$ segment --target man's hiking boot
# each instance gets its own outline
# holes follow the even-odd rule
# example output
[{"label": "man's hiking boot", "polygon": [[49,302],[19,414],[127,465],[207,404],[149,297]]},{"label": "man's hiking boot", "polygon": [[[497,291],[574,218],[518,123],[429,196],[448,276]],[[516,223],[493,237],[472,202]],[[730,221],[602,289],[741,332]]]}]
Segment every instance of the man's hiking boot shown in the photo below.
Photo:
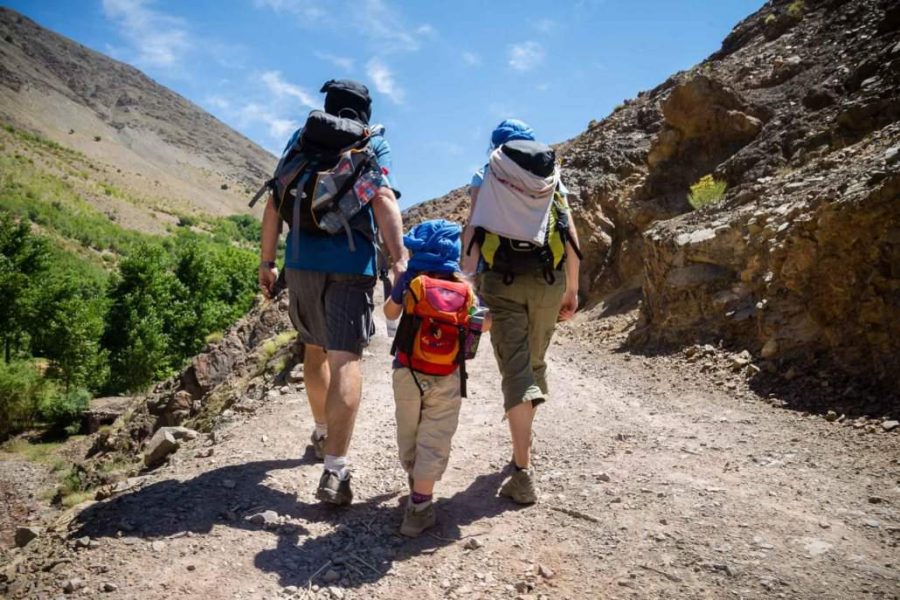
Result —
[{"label": "man's hiking boot", "polygon": [[316,498],[323,502],[340,506],[350,505],[352,501],[353,496],[350,484],[350,476],[348,475],[347,479],[341,480],[336,473],[325,470],[320,480],[318,488],[316,492]]},{"label": "man's hiking boot", "polygon": [[315,455],[318,460],[324,460],[325,454],[324,446],[326,438],[325,436],[317,437],[314,430],[310,438],[310,442],[313,449]]},{"label": "man's hiking boot", "polygon": [[413,503],[409,502],[406,507],[403,520],[400,529],[401,534],[408,537],[416,537],[429,528],[433,527],[436,522],[435,510],[433,505],[430,501],[427,507],[417,510]]},{"label": "man's hiking boot", "polygon": [[534,485],[532,469],[515,470],[515,466],[511,476],[503,485],[498,493],[502,496],[508,497],[518,504],[532,504],[537,502],[537,493]]}]

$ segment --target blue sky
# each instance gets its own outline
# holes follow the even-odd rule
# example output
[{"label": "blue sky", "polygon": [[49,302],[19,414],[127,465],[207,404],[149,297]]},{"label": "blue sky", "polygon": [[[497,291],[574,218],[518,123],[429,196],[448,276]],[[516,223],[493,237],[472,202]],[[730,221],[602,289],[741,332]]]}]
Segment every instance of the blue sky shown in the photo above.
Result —
[{"label": "blue sky", "polygon": [[329,78],[355,78],[367,84],[374,95],[373,121],[383,123],[394,152],[394,176],[403,193],[402,206],[430,199],[468,182],[472,171],[485,161],[489,131],[504,117],[528,120],[543,141],[559,142],[581,133],[590,120],[603,118],[618,103],[658,84],[675,71],[688,68],[712,53],[735,24],[762,5],[762,0],[580,0],[479,2],[472,0],[441,2],[385,0],[141,0],[43,1],[6,2],[42,25],[134,66],[181,94],[276,154],[310,109],[321,105],[320,85]]}]

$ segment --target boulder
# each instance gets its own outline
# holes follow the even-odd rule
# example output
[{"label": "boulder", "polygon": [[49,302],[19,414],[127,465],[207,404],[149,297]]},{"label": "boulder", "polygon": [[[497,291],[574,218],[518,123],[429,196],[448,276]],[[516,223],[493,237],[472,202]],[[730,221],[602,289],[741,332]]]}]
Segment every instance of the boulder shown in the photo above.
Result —
[{"label": "boulder", "polygon": [[158,466],[171,454],[179,449],[179,443],[171,431],[172,428],[165,427],[158,430],[148,442],[144,452],[144,463],[146,467],[151,468]]}]

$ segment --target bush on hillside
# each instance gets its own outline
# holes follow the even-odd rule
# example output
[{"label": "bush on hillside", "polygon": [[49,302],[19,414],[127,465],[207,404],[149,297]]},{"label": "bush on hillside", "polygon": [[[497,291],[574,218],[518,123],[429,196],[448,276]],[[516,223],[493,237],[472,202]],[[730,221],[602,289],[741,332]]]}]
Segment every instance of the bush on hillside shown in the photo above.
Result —
[{"label": "bush on hillside", "polygon": [[715,204],[721,201],[724,197],[727,185],[725,181],[717,180],[710,174],[704,176],[690,187],[689,202],[694,209],[699,209],[703,207]]},{"label": "bush on hillside", "polygon": [[38,416],[43,424],[47,425],[50,430],[55,433],[72,435],[81,430],[82,414],[88,407],[92,396],[89,391],[82,389],[73,389],[67,393],[49,394],[43,397],[38,406]]},{"label": "bush on hillside", "polygon": [[4,439],[11,434],[32,427],[38,418],[39,407],[58,395],[54,385],[43,377],[33,361],[19,360],[10,362],[0,361],[0,439]]}]

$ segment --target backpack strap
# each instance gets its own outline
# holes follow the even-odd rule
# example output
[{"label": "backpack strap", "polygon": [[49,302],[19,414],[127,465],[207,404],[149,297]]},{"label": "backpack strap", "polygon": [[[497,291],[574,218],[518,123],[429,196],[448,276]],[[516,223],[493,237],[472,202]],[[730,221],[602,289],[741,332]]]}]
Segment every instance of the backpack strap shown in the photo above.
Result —
[{"label": "backpack strap", "polygon": [[457,362],[459,366],[460,388],[460,393],[462,398],[467,398],[467,376],[465,356],[465,347],[468,330],[467,326],[459,326],[458,329],[459,334]]},{"label": "backpack strap", "polygon": [[475,243],[478,243],[480,247],[485,240],[486,230],[482,227],[479,226],[474,228],[474,233],[467,247],[466,252],[467,256],[471,255],[471,252]]},{"label": "backpack strap", "polygon": [[570,212],[554,200],[554,206],[557,213],[557,217],[556,226],[559,233],[565,249],[567,245],[571,247],[576,256],[581,260],[584,258],[581,250],[570,234],[569,228],[570,222]]}]

